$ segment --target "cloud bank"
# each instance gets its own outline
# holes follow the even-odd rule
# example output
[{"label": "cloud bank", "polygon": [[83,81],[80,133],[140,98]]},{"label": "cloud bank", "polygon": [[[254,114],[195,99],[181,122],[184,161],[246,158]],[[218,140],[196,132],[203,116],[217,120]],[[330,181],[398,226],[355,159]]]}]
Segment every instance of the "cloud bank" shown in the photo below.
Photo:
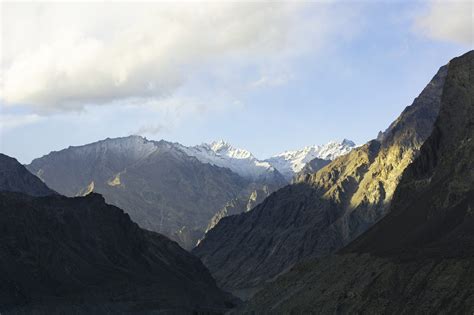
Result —
[{"label": "cloud bank", "polygon": [[[16,106],[20,104],[42,114],[60,111],[80,110],[89,105],[100,105],[130,99],[152,99],[169,97],[203,67],[210,69],[226,63],[257,67],[271,59],[291,58],[321,45],[336,31],[342,31],[350,22],[349,15],[333,12],[330,4],[321,3],[312,15],[307,14],[305,3],[264,2],[208,2],[201,4],[192,2],[170,3],[163,2],[159,3],[147,2],[137,4],[109,3],[53,3],[48,4],[14,3],[3,4],[2,20],[3,57],[1,65],[3,74],[0,83],[0,96],[6,106]],[[266,84],[270,81],[263,76]]]},{"label": "cloud bank", "polygon": [[[306,54],[314,54],[353,36],[364,22],[361,5],[325,1],[319,2],[222,2],[200,2],[83,3],[2,3],[1,8],[1,42],[0,103],[6,107],[25,106],[33,113],[42,115],[67,111],[81,111],[91,105],[148,104],[157,100],[170,99],[187,88],[190,82],[206,91],[191,90],[192,97],[225,93],[225,85],[237,90],[239,86],[254,88],[278,87],[295,78],[290,62]],[[415,18],[415,28],[418,33],[433,39],[473,45],[473,5],[471,1],[431,1],[427,10]],[[258,76],[248,77],[249,69],[258,72]]]}]

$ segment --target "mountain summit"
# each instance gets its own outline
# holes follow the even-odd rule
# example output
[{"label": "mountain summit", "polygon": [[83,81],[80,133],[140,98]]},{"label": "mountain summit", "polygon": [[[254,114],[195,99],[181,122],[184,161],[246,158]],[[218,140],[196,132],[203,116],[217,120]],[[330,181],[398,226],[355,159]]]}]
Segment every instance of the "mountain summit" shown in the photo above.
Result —
[{"label": "mountain summit", "polygon": [[222,167],[227,168],[240,175],[248,179],[255,181],[271,181],[283,183],[286,181],[282,176],[269,162],[261,161],[254,157],[252,153],[244,149],[236,148],[224,140],[220,140],[207,144],[203,144],[191,147],[186,147],[182,146],[182,148],[188,155],[196,157],[199,161]]},{"label": "mountain summit", "polygon": [[356,147],[355,143],[350,140],[344,139],[340,142],[332,141],[324,145],[317,145],[307,146],[301,149],[288,151],[283,152],[265,160],[265,161],[269,163],[285,176],[285,178],[289,181],[296,175],[301,172],[308,163],[315,159],[318,159],[330,161],[342,155],[349,153],[352,149]]}]

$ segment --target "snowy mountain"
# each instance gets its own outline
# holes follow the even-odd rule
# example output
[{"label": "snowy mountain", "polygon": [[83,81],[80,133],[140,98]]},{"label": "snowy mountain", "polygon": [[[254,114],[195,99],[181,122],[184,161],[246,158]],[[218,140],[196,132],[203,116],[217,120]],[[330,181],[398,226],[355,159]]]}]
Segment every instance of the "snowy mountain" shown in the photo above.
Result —
[{"label": "snowy mountain", "polygon": [[[121,138],[108,139],[84,145],[71,147],[34,160],[27,168],[57,192],[70,197],[86,195],[92,192],[101,193],[108,203],[119,207],[129,214],[131,218],[143,228],[161,233],[175,240],[185,249],[191,249],[203,235],[210,222],[230,201],[235,199],[249,201],[256,190],[261,198],[263,198],[272,192],[287,184],[283,176],[266,162],[262,163],[255,159],[248,151],[236,149],[222,142],[194,147],[186,147],[178,143],[148,140],[139,136],[130,136]],[[231,210],[238,213],[246,210],[241,208]]]},{"label": "snowy mountain", "polygon": [[316,158],[324,160],[332,160],[351,151],[356,146],[354,142],[350,140],[345,139],[340,142],[332,141],[324,145],[319,145],[307,146],[299,150],[286,151],[265,160],[275,168],[289,181],[304,168],[307,163]]},{"label": "snowy mountain", "polygon": [[267,180],[272,177],[279,177],[283,182],[284,180],[280,173],[269,162],[259,160],[252,155],[249,151],[242,149],[233,147],[232,145],[220,139],[209,144],[206,143],[191,147],[186,147],[182,146],[181,149],[189,155],[196,157],[199,161],[221,167],[225,167],[242,176],[248,179],[260,181],[261,180]]},{"label": "snowy mountain", "polygon": [[259,160],[250,152],[244,149],[236,148],[223,140],[215,141],[209,144],[207,143],[191,147],[180,146],[180,149],[188,155],[196,157],[199,161],[221,167],[228,168],[234,172],[246,178],[253,180],[268,180],[269,176],[273,177],[282,175],[288,183],[297,174],[311,161],[316,158],[324,160],[332,160],[339,156],[348,153],[351,149],[355,147],[355,143],[345,138],[342,142],[332,141],[324,145],[319,145],[307,146],[299,150],[287,151],[272,157],[265,160]]},{"label": "snowy mountain", "polygon": [[[236,148],[223,140],[190,147],[166,141],[151,141],[136,135],[122,138],[107,139],[90,144],[70,147],[34,160],[27,168],[45,182],[49,187],[66,196],[86,195],[91,192],[101,193],[109,204],[115,205],[125,210],[141,227],[164,234],[177,241],[186,249],[192,248],[203,235],[210,222],[217,222],[216,214],[230,213],[234,214],[246,211],[249,205],[254,206],[270,194],[290,182],[268,161],[259,160],[248,151]],[[334,150],[326,149],[323,156],[334,155]],[[235,206],[228,205],[233,200]]]}]

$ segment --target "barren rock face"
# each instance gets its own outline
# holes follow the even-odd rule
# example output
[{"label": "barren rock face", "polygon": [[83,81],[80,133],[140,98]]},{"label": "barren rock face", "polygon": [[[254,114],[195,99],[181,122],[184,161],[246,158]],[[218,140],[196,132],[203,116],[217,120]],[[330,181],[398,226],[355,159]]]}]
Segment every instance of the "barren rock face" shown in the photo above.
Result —
[{"label": "barren rock face", "polygon": [[255,208],[247,213],[222,219],[212,230],[207,233],[205,238],[193,252],[199,256],[222,286],[231,290],[259,286],[304,259],[326,255],[342,247],[365,231],[386,214],[395,190],[404,170],[416,157],[422,144],[430,134],[439,110],[441,95],[448,67],[442,67],[420,95],[378,138],[338,158],[315,173],[300,177],[299,181],[274,193]]}]

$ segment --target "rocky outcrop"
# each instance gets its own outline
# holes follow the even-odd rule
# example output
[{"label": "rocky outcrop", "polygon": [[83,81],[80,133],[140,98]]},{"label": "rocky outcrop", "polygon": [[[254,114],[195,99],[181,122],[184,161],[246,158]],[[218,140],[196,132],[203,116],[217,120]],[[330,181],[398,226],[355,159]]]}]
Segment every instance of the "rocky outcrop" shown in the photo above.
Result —
[{"label": "rocky outcrop", "polygon": [[442,90],[448,67],[442,67],[418,97],[402,113],[378,139],[373,140],[338,158],[317,172],[301,177],[299,181],[272,194],[253,210],[243,214],[222,219],[212,230],[207,233],[205,238],[194,251],[211,271],[220,285],[231,290],[260,286],[264,282],[287,270],[296,263],[308,258],[326,255],[342,247],[365,231],[386,214],[396,187],[404,170],[417,156],[420,146],[430,134],[439,109]]},{"label": "rocky outcrop", "polygon": [[[184,250],[176,243],[159,234],[141,229],[119,208],[106,204],[102,196],[92,193],[84,197],[69,198],[56,194],[40,197],[30,196],[20,192],[2,191],[0,195],[0,229],[1,233],[0,260],[0,310],[1,314],[18,313],[104,313],[141,312],[165,310],[183,313],[197,311],[220,312],[233,305],[233,298],[218,289],[209,272],[197,258]],[[32,187],[25,187],[24,192],[36,192],[34,176],[28,173]],[[16,182],[17,173],[10,173],[7,179],[11,182]],[[9,167],[23,168],[17,163],[7,160]],[[6,165],[4,157],[0,162],[0,169]]]},{"label": "rocky outcrop", "polygon": [[255,187],[261,188],[265,186],[278,188],[286,182],[274,169],[271,173],[275,181],[254,182],[250,179],[241,176],[229,169],[202,162],[186,153],[181,145],[164,141],[150,141],[138,136],[131,136],[126,138],[108,139],[83,146],[69,148],[58,152],[54,152],[35,160],[27,166],[30,171],[38,176],[48,185],[60,193],[70,197],[87,194],[93,191],[102,194],[107,202],[125,210],[141,227],[164,234],[177,241],[186,249],[191,249],[203,235],[211,219],[231,200],[238,198],[248,198]]},{"label": "rocky outcrop", "polygon": [[474,200],[474,50],[451,61],[443,91],[441,109],[432,134],[422,147],[419,156],[405,171],[394,195],[389,214],[369,230],[334,256],[299,265],[257,294],[241,312],[272,313],[342,313],[427,314],[431,313],[468,314],[474,312],[474,218],[473,214]]}]

